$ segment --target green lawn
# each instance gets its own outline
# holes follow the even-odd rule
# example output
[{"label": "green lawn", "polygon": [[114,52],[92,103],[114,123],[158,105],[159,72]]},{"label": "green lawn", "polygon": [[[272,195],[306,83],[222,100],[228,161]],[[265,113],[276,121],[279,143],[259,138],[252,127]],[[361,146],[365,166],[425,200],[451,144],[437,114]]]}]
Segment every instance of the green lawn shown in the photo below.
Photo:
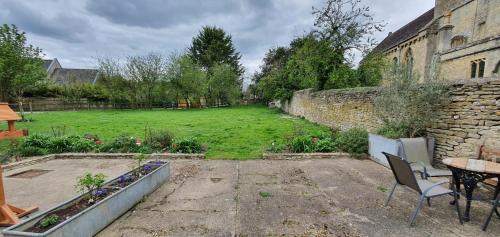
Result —
[{"label": "green lawn", "polygon": [[[273,140],[279,140],[292,133],[297,127],[315,133],[328,130],[327,128],[311,123],[305,120],[288,116],[276,110],[270,109],[264,106],[241,106],[224,108],[181,110],[154,110],[150,111],[138,110],[106,110],[84,111],[48,112],[34,113],[28,116],[35,121],[28,123],[17,123],[17,128],[27,128],[32,133],[45,133],[52,134],[52,127],[66,126],[66,135],[82,135],[86,133],[96,134],[106,142],[121,134],[126,134],[143,138],[145,127],[149,126],[153,129],[167,129],[173,132],[177,137],[195,137],[208,146],[207,158],[216,159],[252,159],[257,158],[269,147]],[[5,129],[7,124],[1,123],[0,129]]]}]

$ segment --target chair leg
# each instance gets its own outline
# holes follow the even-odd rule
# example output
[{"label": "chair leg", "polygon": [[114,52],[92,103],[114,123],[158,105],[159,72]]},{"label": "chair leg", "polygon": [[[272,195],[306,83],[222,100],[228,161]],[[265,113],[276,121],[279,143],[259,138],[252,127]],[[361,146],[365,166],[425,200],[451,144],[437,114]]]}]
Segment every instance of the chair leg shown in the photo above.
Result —
[{"label": "chair leg", "polygon": [[419,211],[421,207],[425,197],[424,195],[421,195],[419,199],[416,207],[410,219],[409,223],[410,227],[413,226],[413,225],[415,221]]},{"label": "chair leg", "polygon": [[461,213],[459,205],[459,200],[458,198],[459,196],[455,188],[452,183],[452,189],[453,193],[454,201],[456,207],[457,213],[459,220],[460,224],[463,225],[463,222]]},{"label": "chair leg", "polygon": [[390,200],[391,199],[397,185],[398,185],[397,181],[396,181],[393,186],[389,195],[385,203],[385,206],[387,206]]},{"label": "chair leg", "polygon": [[497,207],[500,200],[500,196],[495,199],[497,200],[494,200],[493,206],[489,214],[482,227],[482,230],[485,231],[486,231],[487,227],[488,227],[489,223],[490,222],[494,212],[495,212]]},{"label": "chair leg", "polygon": [[430,198],[427,198],[427,203],[429,207],[431,207],[431,203]]}]

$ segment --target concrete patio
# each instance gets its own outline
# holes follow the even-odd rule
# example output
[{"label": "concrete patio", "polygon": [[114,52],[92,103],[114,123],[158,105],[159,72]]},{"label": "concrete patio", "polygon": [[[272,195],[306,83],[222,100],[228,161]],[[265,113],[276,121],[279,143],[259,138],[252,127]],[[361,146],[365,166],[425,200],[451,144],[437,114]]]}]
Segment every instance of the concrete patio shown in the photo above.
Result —
[{"label": "concrete patio", "polygon": [[[473,203],[471,215],[472,221],[461,226],[458,221],[454,207],[449,205],[450,197],[435,198],[432,207],[425,206],[420,213],[415,227],[408,227],[407,220],[417,200],[417,195],[403,188],[398,189],[389,207],[384,207],[383,203],[393,180],[391,171],[369,160],[341,159],[332,160],[274,161],[254,160],[246,161],[196,160],[181,160],[171,161],[172,176],[170,180],[133,209],[102,231],[98,237],[116,236],[302,236],[497,236],[500,232],[500,220],[493,218],[487,232],[480,231],[480,226],[485,218],[488,206],[482,203]],[[44,210],[75,195],[74,185],[76,177],[87,171],[104,173],[110,178],[130,169],[133,161],[129,160],[53,160],[6,172],[6,176],[28,169],[49,169],[54,171],[29,179],[5,178],[7,197],[10,202],[19,206],[37,204]],[[23,191],[14,188],[23,184]]]}]

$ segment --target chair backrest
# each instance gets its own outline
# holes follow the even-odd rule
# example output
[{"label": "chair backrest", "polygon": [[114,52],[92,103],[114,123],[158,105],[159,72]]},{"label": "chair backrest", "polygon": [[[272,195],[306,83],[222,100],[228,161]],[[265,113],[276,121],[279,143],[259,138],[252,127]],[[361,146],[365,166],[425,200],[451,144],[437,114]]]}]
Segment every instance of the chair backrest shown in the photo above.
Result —
[{"label": "chair backrest", "polygon": [[489,148],[483,145],[481,145],[479,149],[478,159],[479,159],[500,163],[500,150],[496,149]]},{"label": "chair backrest", "polygon": [[398,184],[407,186],[412,189],[416,190],[417,192],[421,193],[421,190],[418,184],[415,176],[408,162],[397,156],[383,152],[383,153],[386,157],[390,165],[392,171]]},{"label": "chair backrest", "polygon": [[432,166],[431,162],[431,158],[429,156],[429,152],[427,148],[427,142],[425,138],[420,137],[418,138],[403,138],[399,139],[402,145],[404,157],[407,161],[411,162],[422,163],[426,166]]}]

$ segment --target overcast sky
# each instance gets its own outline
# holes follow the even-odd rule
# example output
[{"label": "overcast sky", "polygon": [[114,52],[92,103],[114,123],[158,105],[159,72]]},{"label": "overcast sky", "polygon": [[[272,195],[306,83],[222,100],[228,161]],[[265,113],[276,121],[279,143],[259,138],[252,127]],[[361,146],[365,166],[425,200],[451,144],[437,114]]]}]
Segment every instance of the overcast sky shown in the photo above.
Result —
[{"label": "overcast sky", "polygon": [[[27,33],[29,43],[41,48],[48,58],[58,58],[63,67],[72,68],[96,68],[96,57],[107,56],[124,58],[128,55],[145,54],[152,51],[167,54],[174,51],[181,52],[189,46],[192,39],[204,25],[213,25],[221,27],[228,33],[232,35],[235,46],[242,55],[242,62],[250,74],[257,69],[266,51],[271,47],[287,45],[293,38],[309,31],[313,26],[312,6],[321,7],[323,0],[141,0],[81,0],[77,1],[61,0],[0,0],[0,23],[14,24]],[[375,36],[379,43],[390,31],[394,31],[433,7],[435,0],[365,0],[365,4],[370,6],[377,19],[387,22],[385,31]]]}]

